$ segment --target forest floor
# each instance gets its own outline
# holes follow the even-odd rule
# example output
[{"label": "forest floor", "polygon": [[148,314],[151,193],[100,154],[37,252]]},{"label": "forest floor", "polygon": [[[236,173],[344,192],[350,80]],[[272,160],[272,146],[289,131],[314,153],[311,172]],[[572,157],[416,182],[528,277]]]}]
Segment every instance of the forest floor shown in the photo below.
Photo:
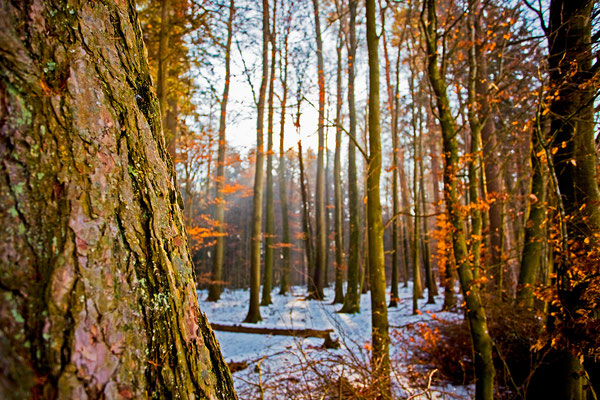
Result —
[{"label": "forest floor", "polygon": [[[280,296],[276,288],[272,294],[273,305],[261,307],[262,321],[257,324],[242,324],[248,309],[249,294],[248,290],[225,290],[219,302],[206,302],[207,291],[198,291],[200,306],[210,322],[231,325],[240,325],[252,327],[296,329],[333,329],[341,345],[340,349],[324,349],[323,339],[216,331],[223,355],[232,370],[236,389],[240,399],[316,399],[363,398],[368,391],[371,330],[370,297],[368,293],[361,296],[361,312],[353,315],[335,313],[342,305],[332,305],[333,288],[326,288],[324,301],[305,300],[306,288],[293,287],[288,295]],[[453,386],[442,381],[430,366],[424,365],[415,360],[414,354],[423,338],[429,324],[437,319],[451,320],[462,319],[462,314],[442,312],[443,295],[437,296],[435,304],[426,304],[426,299],[419,300],[420,314],[412,316],[412,288],[410,282],[408,287],[401,287],[399,307],[388,309],[391,341],[390,350],[394,399],[467,399],[472,397],[473,386]]]}]

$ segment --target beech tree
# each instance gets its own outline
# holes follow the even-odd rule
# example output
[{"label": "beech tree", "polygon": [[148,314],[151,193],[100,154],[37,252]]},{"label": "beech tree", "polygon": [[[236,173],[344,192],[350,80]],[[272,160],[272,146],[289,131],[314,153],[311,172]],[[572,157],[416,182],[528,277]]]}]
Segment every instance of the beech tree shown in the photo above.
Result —
[{"label": "beech tree", "polygon": [[0,293],[0,352],[8,368],[0,371],[0,397],[7,399],[40,398],[145,398],[151,395],[162,398],[236,398],[230,374],[209,325],[198,307],[191,260],[181,210],[182,200],[175,187],[173,167],[165,145],[158,100],[153,89],[134,2],[85,2],[75,7],[65,3],[1,3],[0,38],[0,145],[3,169],[0,174],[1,230]]},{"label": "beech tree", "polygon": [[378,36],[376,31],[375,0],[366,0],[366,15],[367,37],[369,68],[369,146],[367,185],[367,212],[369,279],[370,280],[371,298],[372,336],[373,351],[372,364],[373,374],[379,387],[381,399],[391,399],[390,367],[389,352],[389,333],[388,316],[386,302],[386,285],[384,257],[382,211],[380,196],[380,180],[382,164],[381,136],[379,91],[380,87],[378,48]]},{"label": "beech tree", "polygon": [[211,277],[212,283],[209,290],[208,301],[218,301],[222,292],[223,256],[224,250],[225,220],[225,201],[223,193],[223,188],[225,181],[225,161],[226,139],[225,133],[226,129],[227,106],[229,93],[231,74],[231,49],[233,34],[233,24],[235,13],[235,0],[230,0],[229,12],[229,16],[227,24],[227,38],[225,46],[225,82],[220,106],[219,139],[218,149],[217,170],[215,186],[215,216],[217,235],[214,250],[214,256]]},{"label": "beech tree", "polygon": [[268,0],[263,0],[262,5],[262,34],[263,38],[262,51],[262,76],[257,107],[257,137],[256,156],[255,173],[253,193],[253,212],[251,240],[250,279],[250,291],[249,310],[244,322],[255,323],[261,320],[259,300],[260,284],[261,250],[262,236],[263,195],[264,189],[263,184],[264,180],[263,169],[264,160],[263,147],[264,139],[263,135],[264,125],[264,111],[268,77],[269,75],[269,56],[268,52],[269,38],[269,4]]},{"label": "beech tree", "polygon": [[315,263],[312,276],[310,293],[312,298],[319,300],[323,299],[324,274],[325,274],[327,258],[327,231],[325,213],[325,182],[324,159],[325,135],[324,127],[325,111],[325,86],[323,52],[323,47],[321,35],[319,4],[318,0],[313,0],[315,27],[318,83],[319,91],[318,130],[318,142],[317,173],[315,194],[316,196],[316,224]]},{"label": "beech tree", "polygon": [[436,0],[426,0],[423,5],[422,22],[424,32],[427,55],[428,78],[433,91],[443,140],[444,162],[444,196],[446,207],[452,227],[452,245],[457,266],[460,283],[465,302],[467,318],[469,324],[474,356],[476,385],[475,394],[476,400],[493,399],[493,388],[495,371],[492,358],[492,341],[488,331],[486,314],[482,302],[479,288],[474,276],[466,242],[464,223],[459,207],[457,184],[458,152],[457,133],[454,119],[451,112],[446,84],[438,63],[438,44]]},{"label": "beech tree", "polygon": [[[577,334],[583,329],[594,329],[600,318],[600,313],[597,300],[599,295],[598,257],[600,238],[600,191],[598,185],[598,156],[594,139],[594,102],[595,96],[594,81],[597,70],[591,44],[593,1],[585,0],[574,1],[552,0],[550,4],[549,25],[545,27],[549,46],[548,60],[550,100],[549,104],[552,163],[557,185],[555,189],[559,197],[561,244],[556,270],[556,286],[559,305],[550,329],[558,331],[569,345],[569,349],[559,348],[559,366],[563,377],[552,382],[551,386],[556,394],[562,398],[575,400],[589,398],[583,387],[589,379],[580,360],[585,357],[585,367],[593,373],[599,371],[597,353],[599,344],[597,338],[583,339]],[[597,376],[591,382],[598,391]]]}]

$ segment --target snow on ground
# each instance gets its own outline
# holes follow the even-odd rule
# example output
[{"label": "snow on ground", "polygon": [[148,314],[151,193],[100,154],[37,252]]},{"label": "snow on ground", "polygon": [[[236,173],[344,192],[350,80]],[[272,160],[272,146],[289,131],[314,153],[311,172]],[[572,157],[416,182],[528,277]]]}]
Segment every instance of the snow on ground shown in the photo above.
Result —
[{"label": "snow on ground", "polygon": [[[214,331],[226,362],[247,363],[247,368],[233,373],[236,389],[241,400],[259,398],[270,399],[311,399],[317,394],[310,392],[334,377],[339,383],[348,379],[355,387],[368,380],[369,350],[371,335],[370,295],[365,293],[361,297],[361,312],[353,315],[335,313],[342,306],[329,304],[333,298],[333,288],[325,288],[326,301],[305,300],[306,288],[293,287],[288,295],[281,296],[275,288],[272,293],[273,305],[261,308],[262,321],[257,324],[242,324],[248,310],[249,294],[247,290],[225,290],[218,303],[206,302],[207,291],[198,291],[200,307],[210,322],[230,325],[239,324],[252,327],[300,329],[333,329],[341,344],[341,349],[323,349],[323,339]],[[416,395],[415,399],[469,399],[473,389],[461,386],[437,385],[434,375],[430,391],[418,397],[422,389],[407,377],[421,368],[424,381],[430,371],[410,363],[410,347],[406,342],[406,327],[413,323],[426,322],[434,318],[455,319],[463,316],[440,311],[443,300],[442,295],[436,297],[436,304],[426,304],[426,298],[419,301],[420,315],[412,315],[412,288],[410,282],[408,288],[401,287],[399,307],[387,309],[392,339],[390,354],[393,361],[392,372],[394,393],[397,398],[407,398]],[[394,332],[403,333],[397,336]]]}]

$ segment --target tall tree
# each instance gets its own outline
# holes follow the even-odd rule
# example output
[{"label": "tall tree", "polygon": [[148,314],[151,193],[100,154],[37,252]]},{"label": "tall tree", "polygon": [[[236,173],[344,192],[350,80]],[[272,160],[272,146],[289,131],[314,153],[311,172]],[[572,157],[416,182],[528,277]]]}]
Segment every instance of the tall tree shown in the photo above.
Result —
[{"label": "tall tree", "polygon": [[[548,64],[550,72],[549,91],[552,95],[549,106],[553,167],[557,179],[562,221],[563,226],[562,235],[563,244],[556,268],[556,281],[560,310],[554,329],[563,327],[563,334],[573,346],[569,350],[561,349],[563,377],[551,385],[559,397],[567,399],[582,399],[586,397],[583,387],[585,376],[578,356],[588,356],[586,350],[593,352],[599,345],[597,339],[586,346],[577,333],[589,326],[597,326],[600,315],[597,299],[600,295],[598,268],[600,233],[600,191],[598,185],[598,160],[594,135],[594,109],[595,89],[594,80],[597,73],[597,65],[593,65],[594,57],[592,50],[592,15],[594,2],[589,0],[566,1],[562,0],[551,0],[550,5],[549,24],[546,30],[549,47]],[[588,364],[597,374],[600,369],[592,354]],[[598,391],[597,375],[593,386]]]},{"label": "tall tree", "polygon": [[341,170],[342,120],[342,107],[343,103],[342,82],[342,59],[343,33],[341,17],[339,16],[338,40],[336,49],[337,55],[336,84],[336,130],[335,143],[334,166],[334,226],[335,248],[335,294],[333,304],[342,303],[344,299],[343,286],[343,273],[345,268],[344,257],[344,249],[343,240],[344,236],[343,223],[343,204],[342,193]]},{"label": "tall tree", "polygon": [[3,166],[0,175],[1,222],[0,300],[0,353],[10,368],[1,370],[0,397],[5,399],[40,398],[146,398],[150,392],[161,398],[235,398],[231,377],[210,327],[198,307],[192,265],[181,210],[181,198],[174,185],[174,172],[161,129],[159,105],[153,89],[134,2],[83,3],[74,8],[71,4],[42,2],[32,4],[2,2],[0,28],[0,152]]},{"label": "tall tree", "polygon": [[380,179],[382,164],[379,88],[380,84],[378,48],[378,36],[376,31],[375,0],[366,0],[366,19],[369,68],[369,148],[367,186],[367,215],[369,252],[369,273],[370,277],[372,325],[372,342],[373,348],[372,369],[379,386],[379,394],[382,399],[391,399],[388,319],[386,301],[386,285],[384,255],[382,213],[380,199]]},{"label": "tall tree", "polygon": [[493,400],[493,390],[495,371],[492,358],[492,341],[488,332],[486,315],[481,299],[478,284],[474,282],[474,278],[466,242],[463,219],[461,215],[457,186],[458,148],[456,126],[452,115],[445,81],[438,64],[438,42],[436,4],[436,0],[425,0],[422,19],[427,55],[428,77],[433,90],[442,132],[444,159],[444,194],[446,206],[452,227],[452,238],[454,255],[458,269],[459,278],[465,302],[467,318],[469,324],[472,341],[475,365],[476,383],[475,396],[477,400]]},{"label": "tall tree", "polygon": [[392,210],[393,214],[392,229],[392,249],[391,294],[389,307],[397,307],[399,298],[398,288],[399,268],[399,259],[400,255],[399,246],[400,211],[399,206],[398,181],[398,153],[399,149],[398,140],[398,113],[399,81],[399,66],[401,46],[397,46],[398,50],[396,69],[395,73],[396,81],[396,85],[392,84],[391,64],[388,49],[388,43],[385,26],[385,13],[386,9],[382,7],[381,0],[379,0],[380,16],[382,28],[382,36],[385,66],[386,85],[387,93],[387,106],[391,116],[392,156]]},{"label": "tall tree", "polygon": [[250,293],[249,310],[244,322],[255,323],[263,319],[260,314],[259,302],[260,282],[261,252],[263,196],[263,183],[264,179],[263,170],[264,159],[263,146],[264,112],[267,84],[269,73],[269,56],[268,52],[269,38],[269,4],[268,0],[263,0],[262,5],[262,33],[263,37],[262,52],[262,76],[257,107],[257,143],[256,152],[255,175],[253,193],[253,206],[251,258],[250,263]]},{"label": "tall tree", "polygon": [[235,0],[230,0],[229,15],[227,26],[227,39],[225,47],[225,82],[220,106],[221,110],[220,114],[217,168],[215,187],[215,216],[217,235],[214,250],[214,254],[211,278],[212,282],[209,288],[208,301],[218,301],[222,291],[223,259],[224,247],[225,223],[225,202],[224,195],[222,191],[225,179],[226,121],[230,82],[231,70],[230,66],[231,56],[231,49],[233,33],[233,24],[235,12]]},{"label": "tall tree", "polygon": [[[288,76],[288,44],[291,27],[291,16],[292,8],[289,7],[284,27],[282,53],[280,59],[280,73],[282,89],[282,94],[280,106],[281,110],[280,125],[279,158],[278,170],[279,186],[279,195],[281,207],[282,219],[282,252],[283,260],[282,271],[280,285],[280,294],[284,295],[288,292],[290,280],[290,233],[288,209],[288,201],[286,179],[286,161],[284,144],[285,118],[287,99],[287,92],[288,86],[287,82]],[[282,1],[282,14],[283,10],[284,1]]]},{"label": "tall tree", "polygon": [[544,255],[544,242],[546,238],[546,189],[544,168],[542,158],[544,151],[540,140],[543,136],[541,130],[543,125],[538,119],[538,123],[532,132],[530,155],[530,161],[532,172],[530,183],[530,201],[527,220],[525,226],[524,241],[516,300],[517,304],[530,309],[534,304],[534,298],[533,294],[536,276],[540,269]]},{"label": "tall tree", "polygon": [[469,65],[468,84],[468,103],[467,110],[470,132],[470,146],[468,172],[469,184],[469,199],[471,223],[470,242],[470,251],[472,259],[471,264],[475,280],[480,277],[481,262],[482,228],[482,215],[480,203],[481,198],[480,194],[481,180],[481,134],[483,127],[480,119],[479,108],[480,104],[477,97],[477,83],[478,79],[484,79],[480,75],[477,56],[477,38],[476,19],[480,18],[479,0],[470,0],[468,4],[468,28],[470,45],[468,59]]},{"label": "tall tree", "polygon": [[319,4],[318,0],[313,0],[315,28],[318,82],[319,94],[318,125],[318,144],[317,167],[316,188],[315,192],[316,198],[316,231],[315,262],[312,279],[312,286],[310,290],[311,297],[319,300],[323,299],[323,295],[324,275],[326,267],[327,235],[325,212],[325,177],[324,164],[325,134],[324,124],[325,112],[325,86],[323,52],[323,47],[321,34]]},{"label": "tall tree", "polygon": [[340,312],[345,313],[356,313],[360,311],[360,300],[359,265],[360,243],[359,205],[356,160],[356,118],[355,95],[355,59],[357,46],[356,29],[356,20],[358,0],[349,0],[349,17],[347,45],[348,55],[348,102],[349,124],[348,167],[349,227],[350,232],[348,250],[348,279],[347,292],[345,297],[343,306]]},{"label": "tall tree", "polygon": [[271,294],[274,258],[274,242],[275,234],[274,219],[273,166],[273,135],[274,125],[273,121],[274,113],[274,90],[276,66],[276,58],[277,50],[276,41],[277,7],[277,1],[275,0],[273,8],[273,19],[271,31],[269,38],[271,45],[271,64],[268,94],[267,141],[266,191],[266,201],[265,205],[266,221],[266,228],[264,244],[265,250],[265,256],[263,280],[263,288],[261,305],[266,306],[272,304]]}]

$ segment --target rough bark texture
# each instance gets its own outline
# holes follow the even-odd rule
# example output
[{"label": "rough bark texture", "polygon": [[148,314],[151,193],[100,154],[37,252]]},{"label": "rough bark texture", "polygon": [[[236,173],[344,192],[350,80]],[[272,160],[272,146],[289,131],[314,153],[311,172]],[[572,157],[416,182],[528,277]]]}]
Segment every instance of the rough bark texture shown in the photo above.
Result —
[{"label": "rough bark texture", "polygon": [[325,86],[323,52],[323,47],[321,35],[319,5],[318,0],[313,0],[314,14],[315,22],[317,67],[319,94],[318,127],[318,143],[316,189],[315,191],[316,199],[316,230],[315,263],[312,279],[312,287],[310,291],[311,297],[317,299],[323,299],[324,274],[326,267],[327,236],[325,212],[325,182],[324,159],[325,135],[324,128],[325,106]]},{"label": "rough bark texture", "polygon": [[386,301],[386,285],[384,255],[382,212],[380,200],[380,179],[382,164],[379,88],[380,84],[378,50],[378,37],[376,32],[375,9],[375,0],[366,0],[366,17],[369,70],[369,147],[367,186],[368,238],[369,250],[369,273],[371,294],[372,340],[373,349],[372,366],[373,374],[379,385],[379,394],[381,399],[391,399],[390,367],[389,352],[389,328]]},{"label": "rough bark texture", "polygon": [[258,102],[257,107],[257,143],[256,152],[255,175],[253,194],[253,210],[251,246],[250,275],[250,289],[249,310],[244,322],[255,323],[261,320],[259,304],[262,230],[263,191],[264,193],[263,183],[264,179],[263,170],[264,159],[263,146],[264,113],[265,101],[269,69],[268,61],[269,27],[269,4],[268,0],[263,0],[262,4],[263,22],[262,30],[263,34],[262,59],[262,76]]},{"label": "rough bark texture", "polygon": [[358,0],[349,0],[349,10],[350,20],[349,24],[348,57],[348,85],[349,131],[350,137],[348,149],[348,180],[349,214],[349,229],[350,233],[349,237],[348,256],[348,279],[347,292],[344,300],[344,304],[340,312],[347,313],[356,313],[360,311],[359,278],[360,231],[359,216],[359,206],[356,161],[356,146],[354,142],[356,139],[356,114],[354,88],[355,82],[355,58],[357,45],[356,32],[355,26],[356,22],[357,6]]},{"label": "rough bark texture", "polygon": [[231,49],[233,33],[233,22],[235,14],[235,0],[230,0],[229,17],[227,26],[228,32],[227,40],[225,50],[225,82],[221,104],[218,151],[216,182],[215,183],[215,216],[217,235],[214,250],[214,255],[211,276],[212,283],[209,288],[208,301],[218,301],[222,291],[223,258],[224,252],[225,220],[225,201],[222,190],[225,180],[225,160],[226,138],[225,134],[227,110],[230,82],[230,71]]},{"label": "rough bark texture", "polygon": [[435,4],[435,0],[426,0],[424,12],[426,20],[422,21],[426,35],[426,44],[428,60],[428,77],[434,93],[442,133],[444,156],[444,195],[446,204],[453,230],[452,238],[454,254],[458,270],[459,279],[465,302],[467,318],[469,324],[474,356],[476,386],[475,395],[476,400],[492,400],[495,371],[492,358],[492,341],[488,333],[486,315],[481,300],[478,286],[474,280],[473,272],[471,268],[464,230],[464,223],[459,206],[459,200],[457,186],[458,151],[457,134],[454,120],[451,114],[449,101],[444,80],[439,69],[437,57],[437,18]]},{"label": "rough bark texture", "polygon": [[2,225],[0,271],[0,397],[4,399],[43,398],[235,398],[232,381],[215,338],[197,304],[193,270],[180,208],[181,198],[175,188],[173,168],[165,147],[157,98],[151,90],[152,85],[134,3],[109,1],[74,3],[34,1],[27,3],[0,3],[0,22],[0,196]]}]

